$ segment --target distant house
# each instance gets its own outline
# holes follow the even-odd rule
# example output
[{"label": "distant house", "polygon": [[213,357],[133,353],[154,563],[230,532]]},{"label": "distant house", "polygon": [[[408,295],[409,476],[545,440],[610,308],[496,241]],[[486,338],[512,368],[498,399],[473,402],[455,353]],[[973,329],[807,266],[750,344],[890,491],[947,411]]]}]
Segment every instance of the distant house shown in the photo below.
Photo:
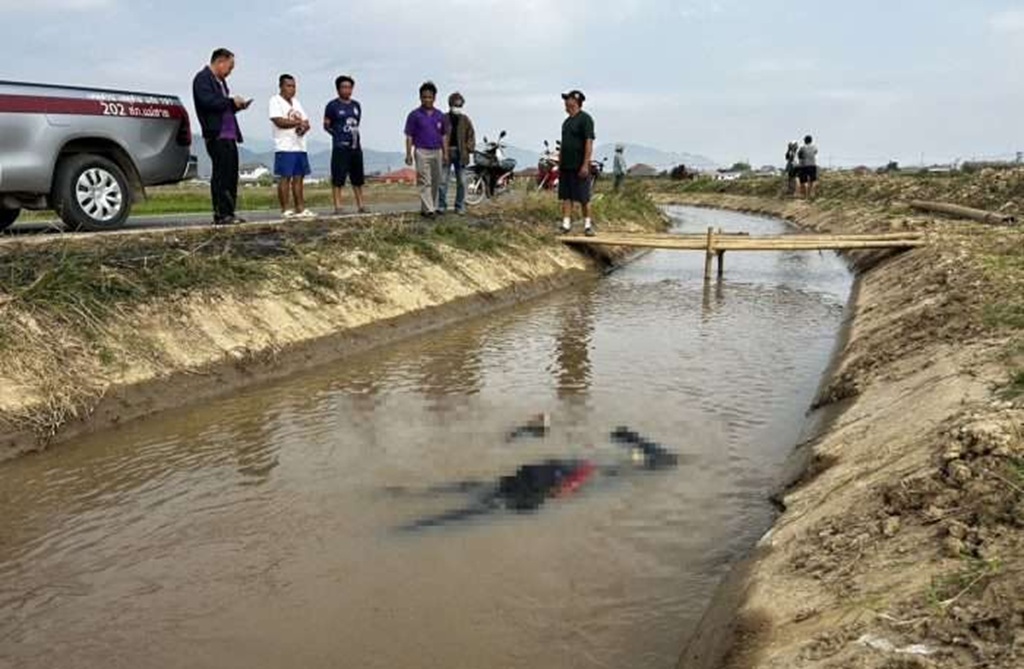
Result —
[{"label": "distant house", "polygon": [[635,177],[657,177],[661,172],[656,168],[650,165],[642,163],[634,165],[628,169],[628,175]]},{"label": "distant house", "polygon": [[720,171],[714,174],[714,180],[719,181],[734,181],[739,180],[743,176],[741,172]]},{"label": "distant house", "polygon": [[242,182],[254,182],[272,176],[270,169],[266,166],[262,164],[247,164],[241,166],[239,170],[239,180]]},{"label": "distant house", "polygon": [[379,181],[386,184],[404,184],[415,185],[417,180],[416,170],[411,167],[406,167],[398,170],[386,173],[378,177]]}]

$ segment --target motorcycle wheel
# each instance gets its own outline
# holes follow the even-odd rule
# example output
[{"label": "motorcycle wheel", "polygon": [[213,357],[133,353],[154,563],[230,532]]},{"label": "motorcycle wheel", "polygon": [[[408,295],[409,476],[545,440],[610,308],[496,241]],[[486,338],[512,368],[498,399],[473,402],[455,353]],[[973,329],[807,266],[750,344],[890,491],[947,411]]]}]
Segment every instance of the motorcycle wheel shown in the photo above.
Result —
[{"label": "motorcycle wheel", "polygon": [[467,174],[466,195],[466,204],[473,206],[481,204],[487,198],[485,177],[481,174],[477,173]]}]

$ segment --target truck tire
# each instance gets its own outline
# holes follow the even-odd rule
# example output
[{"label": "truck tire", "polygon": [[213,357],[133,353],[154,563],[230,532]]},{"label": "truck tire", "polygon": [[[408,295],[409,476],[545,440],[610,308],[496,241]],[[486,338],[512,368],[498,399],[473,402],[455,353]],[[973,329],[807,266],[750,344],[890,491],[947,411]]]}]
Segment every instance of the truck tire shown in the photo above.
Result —
[{"label": "truck tire", "polygon": [[126,178],[121,168],[107,158],[89,154],[76,154],[63,159],[57,167],[52,198],[55,210],[68,227],[74,230],[101,231],[116,229],[123,226],[131,210],[131,192]]},{"label": "truck tire", "polygon": [[20,213],[20,209],[16,209],[0,208],[0,232],[11,226],[17,219]]}]

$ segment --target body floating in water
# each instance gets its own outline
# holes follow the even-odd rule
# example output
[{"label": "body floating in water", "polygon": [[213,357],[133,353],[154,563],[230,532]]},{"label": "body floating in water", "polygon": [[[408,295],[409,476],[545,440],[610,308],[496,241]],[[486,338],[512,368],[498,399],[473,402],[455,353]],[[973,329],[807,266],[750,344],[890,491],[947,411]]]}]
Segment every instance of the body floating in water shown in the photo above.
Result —
[{"label": "body floating in water", "polygon": [[[440,526],[504,510],[525,513],[536,511],[549,500],[566,497],[575,493],[598,475],[618,476],[627,470],[647,470],[652,471],[674,468],[678,463],[678,455],[626,427],[619,427],[611,433],[611,441],[630,449],[629,461],[625,465],[601,466],[587,459],[549,459],[541,462],[522,465],[512,474],[500,477],[496,482],[462,482],[432,487],[428,492],[443,492],[465,494],[471,497],[468,504],[434,516],[424,517],[404,527],[409,530],[423,529]],[[510,434],[514,434],[524,428],[517,428]]]}]

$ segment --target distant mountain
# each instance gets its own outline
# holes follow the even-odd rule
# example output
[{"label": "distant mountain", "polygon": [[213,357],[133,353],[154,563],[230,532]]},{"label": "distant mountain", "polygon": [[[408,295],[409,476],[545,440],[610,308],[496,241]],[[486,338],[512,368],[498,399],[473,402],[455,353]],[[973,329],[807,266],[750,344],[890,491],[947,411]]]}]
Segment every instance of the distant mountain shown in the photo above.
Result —
[{"label": "distant mountain", "polygon": [[[690,168],[702,170],[718,168],[713,160],[701,155],[682,152],[669,152],[641,145],[625,144],[625,158],[629,165],[645,164],[663,170],[682,164]],[[386,152],[364,148],[364,158],[367,174],[382,173],[399,169],[404,166],[404,154],[400,152]],[[261,163],[269,167],[273,167],[274,155],[271,144],[264,142],[248,142],[240,147],[240,163],[244,165]],[[330,147],[321,142],[310,142],[310,159],[313,176],[326,177],[330,175]],[[509,145],[506,149],[506,155],[516,160],[518,170],[536,166],[542,153]],[[200,144],[193,148],[199,157],[199,172],[201,177],[209,177],[212,168],[204,147]],[[610,163],[614,153],[614,144],[597,145],[594,155],[595,159],[607,158]]]},{"label": "distant mountain", "polygon": [[507,146],[505,150],[506,157],[516,160],[516,169],[519,170],[537,166],[541,153],[536,151],[532,151],[513,146]]},{"label": "distant mountain", "polygon": [[[682,152],[669,152],[641,145],[625,144],[625,154],[628,165],[643,163],[662,170],[666,170],[678,165],[684,164],[691,168],[705,170],[719,167],[713,160],[701,155]],[[537,162],[541,155],[540,151],[533,151],[509,145],[506,149],[506,155],[516,160],[518,169],[536,166]],[[602,144],[595,147],[594,158],[598,160],[607,158],[609,169],[614,155],[615,144]]]},{"label": "distant mountain", "polygon": [[[624,154],[628,165],[644,164],[661,169],[667,169],[681,164],[693,169],[711,169],[719,167],[716,162],[702,155],[683,152],[670,152],[640,145],[624,144]],[[615,151],[615,144],[603,144],[595,147],[595,158],[599,159],[607,157],[610,163]]]}]

